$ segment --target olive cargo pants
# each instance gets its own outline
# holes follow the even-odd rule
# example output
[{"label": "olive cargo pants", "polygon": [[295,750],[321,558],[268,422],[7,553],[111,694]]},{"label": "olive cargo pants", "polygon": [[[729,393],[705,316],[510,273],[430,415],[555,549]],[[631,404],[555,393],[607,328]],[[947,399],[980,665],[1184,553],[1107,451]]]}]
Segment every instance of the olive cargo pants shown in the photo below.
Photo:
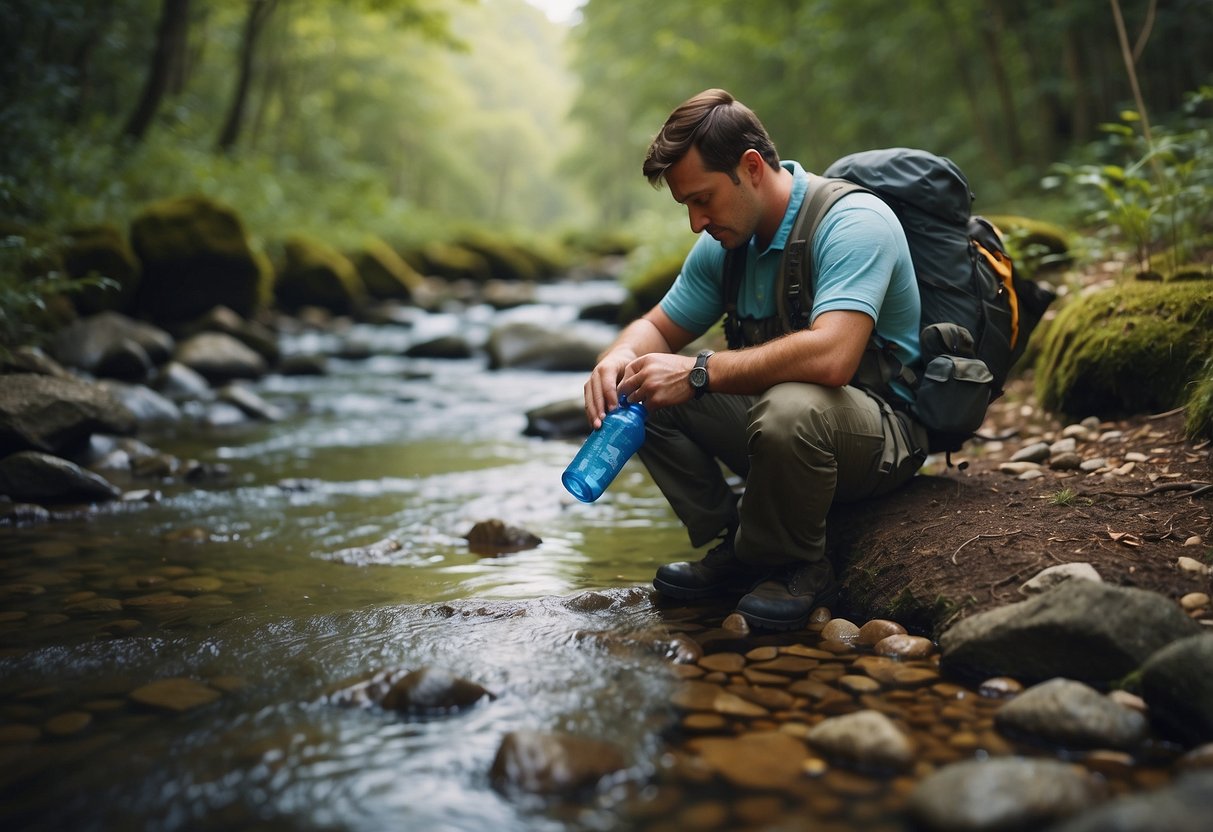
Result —
[{"label": "olive cargo pants", "polygon": [[[861,390],[850,386],[834,388],[802,383],[782,383],[759,396],[715,394],[651,413],[639,456],[687,530],[693,547],[704,546],[730,528],[737,527],[735,549],[739,560],[758,566],[776,566],[824,558],[827,514],[833,501],[851,501],[885,494],[911,479],[925,459],[926,436],[920,427]],[[729,485],[721,463],[746,482],[740,498]]]}]

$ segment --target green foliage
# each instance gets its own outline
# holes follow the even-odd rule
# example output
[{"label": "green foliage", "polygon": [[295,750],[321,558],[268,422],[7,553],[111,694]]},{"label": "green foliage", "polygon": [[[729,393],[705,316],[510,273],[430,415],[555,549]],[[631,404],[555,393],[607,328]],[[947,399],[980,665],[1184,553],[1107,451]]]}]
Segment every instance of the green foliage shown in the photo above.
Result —
[{"label": "green foliage", "polygon": [[1054,166],[1053,175],[1046,180],[1046,187],[1069,186],[1080,202],[1087,220],[1102,237],[1114,236],[1131,246],[1140,272],[1173,272],[1192,258],[1203,237],[1213,226],[1213,158],[1207,150],[1213,141],[1213,85],[1189,95],[1176,125],[1155,125],[1150,142],[1139,128],[1141,115],[1133,111],[1123,112],[1120,122],[1102,125],[1106,137],[1086,151],[1095,160],[1082,164],[1061,164]]},{"label": "green foliage", "polygon": [[678,275],[693,240],[688,240],[680,246],[646,246],[637,250],[629,262],[629,268],[623,279],[628,295],[620,311],[621,321],[626,322],[639,317],[656,305],[669,289]]},{"label": "green foliage", "polygon": [[1072,505],[1077,497],[1077,492],[1071,488],[1065,487],[1054,493],[1050,498],[1050,504],[1055,506],[1066,507]]},{"label": "green foliage", "polygon": [[69,313],[55,307],[55,302],[64,296],[90,288],[116,288],[116,284],[108,278],[94,275],[82,278],[69,278],[59,267],[55,253],[57,246],[35,243],[20,235],[10,234],[0,238],[0,358],[6,358],[14,347],[40,344],[50,329],[61,322],[60,318]]},{"label": "green foliage", "polygon": [[555,163],[574,135],[561,121],[571,92],[571,78],[563,67],[562,30],[522,0],[363,0],[357,3],[278,3],[259,42],[244,128],[232,153],[216,154],[215,142],[232,98],[247,2],[195,4],[182,63],[149,134],[137,145],[116,139],[139,92],[153,45],[160,0],[118,0],[90,5],[56,0],[0,0],[5,25],[0,38],[8,57],[0,74],[0,214],[57,230],[106,222],[125,226],[145,203],[186,193],[201,193],[236,207],[259,246],[273,246],[290,232],[308,233],[340,248],[352,248],[369,232],[399,249],[450,235],[469,221],[515,234],[532,228],[555,232],[585,213],[557,178]]},{"label": "green foliage", "polygon": [[1213,356],[1209,357],[1203,368],[1191,385],[1186,405],[1185,420],[1186,434],[1192,439],[1200,438],[1213,439]]},{"label": "green foliage", "polygon": [[1185,403],[1189,382],[1213,353],[1213,281],[1183,281],[1169,283],[1131,282],[1077,298],[1064,306],[1047,328],[1036,367],[1037,397],[1044,408],[1076,419],[1094,415],[1110,417],[1164,411]]}]

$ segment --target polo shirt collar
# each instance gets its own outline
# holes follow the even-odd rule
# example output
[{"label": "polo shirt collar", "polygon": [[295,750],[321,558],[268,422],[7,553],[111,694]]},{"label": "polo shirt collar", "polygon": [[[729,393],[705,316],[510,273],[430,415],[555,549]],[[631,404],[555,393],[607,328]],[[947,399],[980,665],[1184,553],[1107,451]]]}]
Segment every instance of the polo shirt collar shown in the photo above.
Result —
[{"label": "polo shirt collar", "polygon": [[[790,199],[782,221],[766,250],[767,251],[782,251],[792,230],[795,219],[807,190],[809,178],[808,174],[798,162],[791,160],[781,160],[781,166],[791,172],[794,178]],[[754,246],[755,242],[752,237],[749,245]]]}]

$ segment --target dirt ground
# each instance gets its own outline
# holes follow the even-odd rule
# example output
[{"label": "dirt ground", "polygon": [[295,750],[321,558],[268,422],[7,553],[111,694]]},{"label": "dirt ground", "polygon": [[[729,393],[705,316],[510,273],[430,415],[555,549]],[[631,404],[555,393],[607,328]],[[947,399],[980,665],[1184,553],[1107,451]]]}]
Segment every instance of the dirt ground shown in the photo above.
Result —
[{"label": "dirt ground", "polygon": [[996,441],[973,441],[952,457],[953,467],[929,459],[925,472],[896,494],[870,502],[836,507],[830,519],[830,554],[842,572],[844,605],[862,616],[890,618],[931,637],[966,615],[1021,600],[1020,585],[1046,567],[1070,562],[1091,564],[1107,583],[1148,589],[1176,599],[1195,592],[1211,593],[1210,575],[1181,570],[1178,559],[1186,556],[1207,565],[1213,561],[1213,485],[1210,441],[1192,442],[1184,438],[1182,412],[1100,422],[1097,439],[1078,440],[1076,451],[1085,460],[1104,458],[1107,464],[1092,472],[1052,470],[1046,462],[1038,479],[1022,480],[999,469],[1015,452],[1037,441],[1060,439],[1064,425],[1041,414],[1032,402],[1030,380],[1019,380],[992,406],[982,433]]}]

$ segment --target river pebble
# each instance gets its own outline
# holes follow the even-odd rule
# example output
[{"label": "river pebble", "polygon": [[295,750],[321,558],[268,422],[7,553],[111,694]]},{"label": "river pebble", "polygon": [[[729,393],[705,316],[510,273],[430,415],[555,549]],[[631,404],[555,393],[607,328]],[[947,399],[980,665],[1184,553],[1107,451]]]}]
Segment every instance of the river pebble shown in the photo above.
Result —
[{"label": "river pebble", "polygon": [[934,645],[930,640],[923,637],[904,634],[896,634],[884,638],[873,647],[877,655],[902,658],[922,658],[931,654],[934,649]]},{"label": "river pebble", "polygon": [[530,793],[551,794],[570,792],[592,785],[607,775],[625,769],[626,762],[619,748],[608,742],[565,734],[524,730],[507,733],[499,746],[490,770],[490,780],[496,788],[503,790],[519,790]]},{"label": "river pebble", "polygon": [[884,619],[873,619],[868,621],[859,628],[858,638],[859,644],[874,645],[887,636],[906,634],[906,629],[896,622]]},{"label": "river pebble", "polygon": [[470,707],[483,699],[496,699],[496,695],[476,683],[437,668],[423,667],[406,674],[392,685],[382,700],[383,707],[393,710],[415,713],[428,713],[452,711]]},{"label": "river pebble", "polygon": [[732,784],[742,788],[766,790],[789,788],[800,779],[807,751],[803,743],[780,731],[764,731],[731,738],[712,738],[692,739],[687,746],[714,771]]},{"label": "river pebble", "polygon": [[200,682],[186,678],[168,678],[155,681],[131,691],[130,698],[135,703],[161,711],[180,713],[212,703],[222,697],[220,692]]},{"label": "river pebble", "polygon": [[848,642],[858,639],[860,634],[860,628],[851,621],[841,618],[834,618],[827,622],[821,631],[821,638],[826,641],[839,641]]},{"label": "river pebble", "polygon": [[808,738],[810,744],[829,758],[866,770],[900,770],[912,763],[914,748],[912,742],[890,718],[881,712],[869,709],[826,719],[809,731]]}]

